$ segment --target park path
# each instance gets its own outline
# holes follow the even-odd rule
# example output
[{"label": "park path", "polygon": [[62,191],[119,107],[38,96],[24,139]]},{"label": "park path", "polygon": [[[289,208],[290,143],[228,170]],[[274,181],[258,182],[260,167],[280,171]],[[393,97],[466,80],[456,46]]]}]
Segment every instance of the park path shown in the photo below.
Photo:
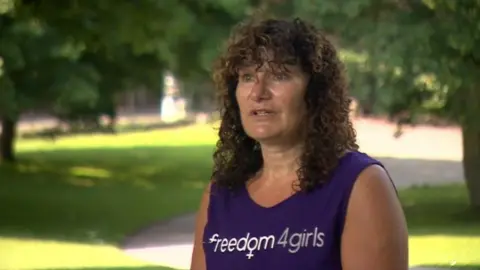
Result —
[{"label": "park path", "polygon": [[[462,153],[461,145],[462,141],[460,132],[456,127],[441,128],[425,127],[407,128],[404,135],[398,139],[393,138],[394,126],[381,120],[363,119],[357,119],[355,123],[361,150],[377,158],[385,164],[398,188],[402,188],[417,185],[434,185],[447,183],[460,182],[463,178],[463,172],[461,162]],[[143,229],[127,238],[122,247],[126,253],[136,258],[160,265],[180,269],[188,269],[190,264],[190,255],[192,247],[194,224],[194,214],[189,214],[167,221],[161,221]],[[431,270],[426,268],[411,268],[418,270]]]}]

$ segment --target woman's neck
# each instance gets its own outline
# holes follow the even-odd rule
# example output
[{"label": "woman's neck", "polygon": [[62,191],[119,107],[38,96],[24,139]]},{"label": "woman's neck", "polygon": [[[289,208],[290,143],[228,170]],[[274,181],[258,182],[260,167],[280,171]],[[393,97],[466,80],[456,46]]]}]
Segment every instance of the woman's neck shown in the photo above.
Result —
[{"label": "woman's neck", "polygon": [[262,145],[263,166],[262,171],[262,177],[266,180],[276,180],[280,179],[289,178],[296,175],[297,170],[300,168],[299,158],[300,158],[303,151],[303,145],[297,144],[298,145],[282,146],[272,146]]}]

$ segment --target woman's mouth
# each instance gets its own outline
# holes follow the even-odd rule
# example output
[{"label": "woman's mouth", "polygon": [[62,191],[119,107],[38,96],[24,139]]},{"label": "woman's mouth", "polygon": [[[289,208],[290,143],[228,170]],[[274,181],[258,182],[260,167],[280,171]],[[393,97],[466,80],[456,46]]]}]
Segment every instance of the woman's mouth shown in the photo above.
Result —
[{"label": "woman's mouth", "polygon": [[275,113],[273,110],[267,109],[255,109],[250,112],[250,115],[257,116],[269,116]]}]

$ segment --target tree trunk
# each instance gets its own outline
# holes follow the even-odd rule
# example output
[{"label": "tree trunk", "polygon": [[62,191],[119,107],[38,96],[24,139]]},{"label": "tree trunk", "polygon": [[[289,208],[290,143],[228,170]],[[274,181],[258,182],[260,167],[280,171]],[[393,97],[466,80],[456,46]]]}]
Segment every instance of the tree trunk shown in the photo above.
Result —
[{"label": "tree trunk", "polygon": [[0,160],[10,162],[14,162],[15,160],[14,142],[16,135],[16,121],[5,117],[2,120],[2,132],[0,135]]},{"label": "tree trunk", "polygon": [[463,143],[463,159],[464,175],[466,180],[466,184],[468,189],[471,206],[477,210],[480,210],[480,130],[476,128],[469,127],[465,125],[462,127]]},{"label": "tree trunk", "polygon": [[368,74],[367,81],[368,79],[368,92],[363,106],[362,107],[362,111],[363,115],[367,116],[371,116],[376,114],[375,109],[377,101],[377,78],[372,74]]}]

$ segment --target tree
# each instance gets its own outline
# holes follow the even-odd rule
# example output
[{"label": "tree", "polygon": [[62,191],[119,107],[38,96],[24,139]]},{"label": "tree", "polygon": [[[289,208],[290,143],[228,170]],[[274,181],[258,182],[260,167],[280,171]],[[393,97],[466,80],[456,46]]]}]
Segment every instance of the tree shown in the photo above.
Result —
[{"label": "tree", "polygon": [[77,88],[81,91],[88,91],[98,80],[98,75],[91,66],[75,63],[76,52],[75,48],[68,49],[65,38],[58,35],[40,22],[19,14],[14,19],[13,10],[0,15],[0,53],[3,63],[0,81],[1,86],[0,97],[0,114],[2,121],[2,134],[0,140],[0,147],[3,160],[14,161],[14,152],[13,141],[15,137],[16,122],[22,110],[35,106],[41,106],[51,102],[55,95],[64,90],[70,92],[72,88]]},{"label": "tree", "polygon": [[15,161],[14,148],[15,128],[18,117],[25,110],[40,107],[52,107],[59,114],[74,116],[80,114],[90,115],[101,110],[113,115],[111,97],[117,92],[134,85],[142,84],[158,90],[163,71],[170,70],[183,79],[204,80],[209,69],[209,64],[222,40],[227,37],[230,26],[243,17],[251,1],[227,1],[165,0],[161,1],[151,0],[136,1],[126,0],[81,1],[75,0],[52,1],[44,0],[3,0],[0,9],[0,42],[1,68],[0,83],[0,116],[2,120],[2,133],[0,139],[1,159],[8,161]]},{"label": "tree", "polygon": [[474,119],[480,115],[480,29],[478,23],[480,19],[480,1],[425,0],[421,1],[407,0],[375,0],[323,1],[321,5],[313,5],[311,1],[300,0],[294,2],[295,7],[292,14],[310,18],[327,31],[339,38],[342,47],[365,56],[363,60],[350,65],[355,71],[350,73],[353,81],[367,78],[359,70],[369,68],[376,79],[385,82],[381,90],[391,95],[386,104],[391,115],[406,114],[413,121],[419,113],[431,113],[451,119],[461,126],[463,135],[464,167],[466,181],[472,206],[480,209],[480,121]]}]

